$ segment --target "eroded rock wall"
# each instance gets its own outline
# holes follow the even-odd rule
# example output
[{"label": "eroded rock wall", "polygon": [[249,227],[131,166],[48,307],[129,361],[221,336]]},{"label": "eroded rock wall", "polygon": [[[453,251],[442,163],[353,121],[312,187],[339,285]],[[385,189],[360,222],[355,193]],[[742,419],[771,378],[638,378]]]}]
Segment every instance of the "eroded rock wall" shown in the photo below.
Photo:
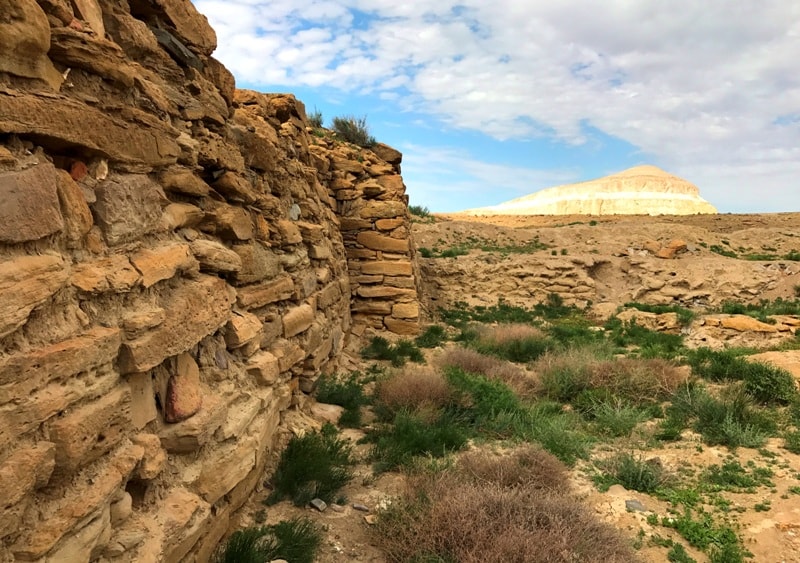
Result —
[{"label": "eroded rock wall", "polygon": [[[414,331],[418,320],[417,294],[399,154],[386,147],[363,151],[337,142],[323,143],[309,134],[303,105],[290,95],[268,95],[236,90],[233,76],[211,56],[217,41],[205,18],[186,0],[0,0],[0,517],[0,561],[207,561],[236,510],[260,482],[284,410],[301,403],[319,373],[334,371],[354,319],[399,332]],[[386,312],[362,318],[361,304],[375,302]],[[339,197],[341,183],[353,184],[349,197]],[[363,287],[383,288],[364,296]],[[366,222],[347,224],[356,215]]]}]

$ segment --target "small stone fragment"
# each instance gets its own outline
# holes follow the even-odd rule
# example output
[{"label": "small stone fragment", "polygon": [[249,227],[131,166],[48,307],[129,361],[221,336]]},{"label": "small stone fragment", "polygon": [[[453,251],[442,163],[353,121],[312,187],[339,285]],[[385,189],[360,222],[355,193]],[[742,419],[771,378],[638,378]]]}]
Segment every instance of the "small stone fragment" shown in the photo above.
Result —
[{"label": "small stone fragment", "polygon": [[352,506],[353,509],[359,511],[366,512],[370,512],[370,510],[366,505],[358,503],[353,503]]},{"label": "small stone fragment", "polygon": [[634,512],[635,511],[640,512],[644,512],[647,510],[643,504],[638,500],[633,499],[625,501],[626,510],[630,512]]},{"label": "small stone fragment", "polygon": [[309,504],[320,512],[324,512],[327,508],[327,503],[321,499],[317,498],[311,500]]}]

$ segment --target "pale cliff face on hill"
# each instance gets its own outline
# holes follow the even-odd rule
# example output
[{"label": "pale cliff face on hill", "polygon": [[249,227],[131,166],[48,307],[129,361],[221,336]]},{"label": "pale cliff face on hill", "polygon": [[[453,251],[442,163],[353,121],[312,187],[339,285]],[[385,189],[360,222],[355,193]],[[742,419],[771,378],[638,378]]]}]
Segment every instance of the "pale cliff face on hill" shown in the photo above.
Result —
[{"label": "pale cliff face on hill", "polygon": [[463,211],[470,215],[565,215],[572,214],[595,215],[627,215],[631,214],[668,215],[716,214],[716,208],[700,197],[699,190],[695,185],[653,166],[639,166],[615,174],[591,181],[548,188],[532,194],[493,206]]}]

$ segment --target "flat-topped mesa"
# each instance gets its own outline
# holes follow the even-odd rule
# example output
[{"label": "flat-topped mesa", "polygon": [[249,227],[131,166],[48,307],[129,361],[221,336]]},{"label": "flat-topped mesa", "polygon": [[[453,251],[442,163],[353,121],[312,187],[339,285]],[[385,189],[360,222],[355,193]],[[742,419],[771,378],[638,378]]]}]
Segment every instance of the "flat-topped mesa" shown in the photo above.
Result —
[{"label": "flat-topped mesa", "polygon": [[472,215],[651,215],[717,214],[716,208],[701,197],[698,188],[686,180],[670,174],[654,166],[645,165],[632,168],[601,178],[584,182],[547,188],[532,194],[493,206],[468,210],[463,213]]}]

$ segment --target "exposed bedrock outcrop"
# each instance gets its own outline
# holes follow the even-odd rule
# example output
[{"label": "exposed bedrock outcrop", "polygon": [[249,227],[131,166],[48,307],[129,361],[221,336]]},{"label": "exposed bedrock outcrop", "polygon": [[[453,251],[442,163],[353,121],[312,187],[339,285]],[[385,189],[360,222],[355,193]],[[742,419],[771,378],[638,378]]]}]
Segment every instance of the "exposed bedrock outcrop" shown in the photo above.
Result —
[{"label": "exposed bedrock outcrop", "polygon": [[419,321],[418,281],[399,152],[381,144],[370,150],[310,134],[303,104],[293,97],[236,90],[233,77],[213,56],[216,34],[188,0],[0,0],[0,561],[205,561],[227,529],[230,516],[260,484],[284,409],[302,402],[319,373],[335,371],[348,337],[369,327],[406,334],[416,332]]}]

